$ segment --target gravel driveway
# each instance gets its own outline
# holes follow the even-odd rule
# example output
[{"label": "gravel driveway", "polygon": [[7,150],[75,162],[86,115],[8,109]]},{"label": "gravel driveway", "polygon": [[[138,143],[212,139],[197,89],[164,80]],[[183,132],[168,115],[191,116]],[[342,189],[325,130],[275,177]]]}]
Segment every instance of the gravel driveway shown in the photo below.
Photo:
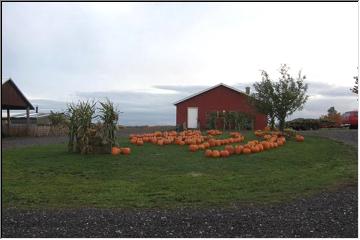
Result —
[{"label": "gravel driveway", "polygon": [[357,237],[358,216],[357,205],[357,187],[348,186],[337,192],[325,192],[309,198],[301,199],[285,204],[263,207],[250,206],[244,207],[239,206],[226,209],[203,209],[145,210],[138,211],[132,210],[90,209],[68,210],[46,210],[28,211],[13,209],[4,209],[2,215],[2,237],[131,237],[258,237]]},{"label": "gravel driveway", "polygon": [[356,129],[319,129],[321,130],[301,131],[300,133],[306,136],[317,136],[329,138],[338,141],[343,142],[347,144],[352,145],[357,147],[358,145],[358,130]]}]

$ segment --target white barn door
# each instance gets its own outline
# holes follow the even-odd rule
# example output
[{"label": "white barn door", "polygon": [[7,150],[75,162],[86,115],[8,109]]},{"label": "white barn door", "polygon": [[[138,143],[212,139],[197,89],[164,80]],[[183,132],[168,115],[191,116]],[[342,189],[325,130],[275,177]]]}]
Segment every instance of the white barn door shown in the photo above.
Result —
[{"label": "white barn door", "polygon": [[194,107],[190,107],[188,108],[187,117],[187,127],[190,128],[197,128],[198,116],[198,108]]}]

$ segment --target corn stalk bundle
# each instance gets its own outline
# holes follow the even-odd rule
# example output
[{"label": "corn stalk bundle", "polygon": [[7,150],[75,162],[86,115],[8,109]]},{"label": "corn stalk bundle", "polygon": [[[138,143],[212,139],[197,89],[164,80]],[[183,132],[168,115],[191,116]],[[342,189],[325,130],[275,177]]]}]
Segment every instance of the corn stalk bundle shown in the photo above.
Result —
[{"label": "corn stalk bundle", "polygon": [[[96,103],[88,101],[81,101],[76,104],[69,104],[67,113],[69,121],[69,135],[68,150],[71,152],[80,152],[81,154],[85,154],[97,152],[110,152],[111,148],[115,143],[115,136],[116,124],[118,120],[118,114],[113,104],[108,100],[105,102],[100,102],[99,115],[95,116],[96,108]],[[93,120],[97,117],[102,121],[94,125]]]}]

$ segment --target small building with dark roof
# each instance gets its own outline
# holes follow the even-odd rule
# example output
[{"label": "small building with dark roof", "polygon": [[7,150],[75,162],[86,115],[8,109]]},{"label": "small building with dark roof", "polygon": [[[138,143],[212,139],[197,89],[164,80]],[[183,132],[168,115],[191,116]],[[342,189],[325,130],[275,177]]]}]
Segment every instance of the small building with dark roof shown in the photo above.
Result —
[{"label": "small building with dark roof", "polygon": [[26,114],[27,124],[30,125],[30,120],[29,113],[30,115],[30,110],[34,110],[34,107],[16,85],[12,79],[8,79],[8,80],[3,83],[2,82],[1,97],[1,106],[2,110],[7,110],[7,125],[9,129],[11,123],[10,118],[10,110],[26,110]]}]

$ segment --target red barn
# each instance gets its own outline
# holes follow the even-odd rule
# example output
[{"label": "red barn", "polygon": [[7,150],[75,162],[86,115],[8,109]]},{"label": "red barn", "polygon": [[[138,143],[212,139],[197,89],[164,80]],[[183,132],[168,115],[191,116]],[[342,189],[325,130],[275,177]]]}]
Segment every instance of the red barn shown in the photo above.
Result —
[{"label": "red barn", "polygon": [[188,128],[199,128],[203,129],[207,127],[207,114],[213,112],[217,112],[217,113],[226,111],[229,112],[240,112],[245,113],[252,117],[252,127],[256,129],[263,129],[267,124],[267,116],[256,111],[253,106],[250,105],[248,101],[249,95],[249,88],[246,93],[222,83],[190,96],[175,103],[176,107],[176,124],[185,126]]}]

